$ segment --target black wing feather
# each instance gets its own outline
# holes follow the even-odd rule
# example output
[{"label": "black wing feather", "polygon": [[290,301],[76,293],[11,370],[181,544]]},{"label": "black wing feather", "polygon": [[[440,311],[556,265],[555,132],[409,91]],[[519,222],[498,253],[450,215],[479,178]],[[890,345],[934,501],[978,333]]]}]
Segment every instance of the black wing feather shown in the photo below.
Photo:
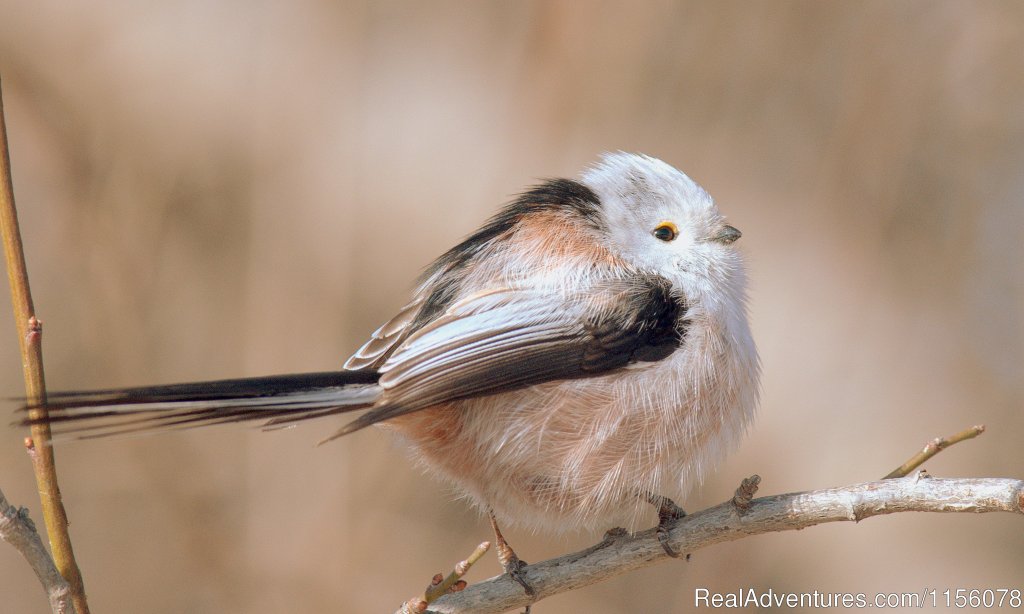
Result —
[{"label": "black wing feather", "polygon": [[[516,320],[528,308],[514,301],[501,309],[509,309],[511,324],[473,342],[478,345],[476,351],[467,351],[465,343],[446,351],[429,348],[421,353],[417,352],[416,337],[411,338],[408,347],[399,349],[385,368],[385,376],[380,382],[387,387],[388,366],[411,373],[395,384],[375,407],[338,431],[331,439],[353,432],[369,425],[445,402],[500,393],[551,381],[600,375],[639,361],[657,361],[669,356],[682,343],[685,332],[686,302],[673,294],[670,282],[659,276],[649,275],[632,279],[611,291],[611,308],[596,309],[590,316],[573,322],[551,321],[551,300],[531,318]],[[425,369],[418,363],[423,360],[437,363],[433,368]]]}]

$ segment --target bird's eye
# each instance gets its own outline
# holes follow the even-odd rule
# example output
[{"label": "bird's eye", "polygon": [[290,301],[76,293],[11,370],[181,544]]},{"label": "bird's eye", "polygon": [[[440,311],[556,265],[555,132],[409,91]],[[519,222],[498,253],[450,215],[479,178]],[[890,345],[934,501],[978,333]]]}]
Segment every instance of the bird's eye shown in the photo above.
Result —
[{"label": "bird's eye", "polygon": [[661,223],[654,229],[653,233],[654,237],[662,241],[669,242],[677,238],[678,234],[678,228],[674,223],[666,221]]}]

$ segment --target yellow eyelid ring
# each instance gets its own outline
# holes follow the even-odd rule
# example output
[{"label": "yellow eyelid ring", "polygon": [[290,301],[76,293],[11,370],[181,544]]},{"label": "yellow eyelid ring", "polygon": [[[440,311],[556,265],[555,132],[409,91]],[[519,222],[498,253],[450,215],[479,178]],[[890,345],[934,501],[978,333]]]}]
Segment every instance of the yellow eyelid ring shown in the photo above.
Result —
[{"label": "yellow eyelid ring", "polygon": [[655,238],[666,242],[674,240],[679,234],[678,228],[675,223],[666,220],[659,223],[652,232]]}]

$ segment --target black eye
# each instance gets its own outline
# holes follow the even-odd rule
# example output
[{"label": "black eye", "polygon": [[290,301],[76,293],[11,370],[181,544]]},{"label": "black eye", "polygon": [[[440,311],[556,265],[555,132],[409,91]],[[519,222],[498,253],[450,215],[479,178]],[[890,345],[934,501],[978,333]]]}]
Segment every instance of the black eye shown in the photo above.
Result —
[{"label": "black eye", "polygon": [[675,224],[671,222],[662,222],[654,229],[653,233],[654,237],[662,241],[668,242],[674,240],[678,235],[678,230]]}]

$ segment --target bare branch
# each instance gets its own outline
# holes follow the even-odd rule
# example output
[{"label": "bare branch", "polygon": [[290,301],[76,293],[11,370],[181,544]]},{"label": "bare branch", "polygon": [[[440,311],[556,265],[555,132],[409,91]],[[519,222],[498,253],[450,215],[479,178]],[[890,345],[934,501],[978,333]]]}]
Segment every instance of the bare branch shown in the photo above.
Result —
[{"label": "bare branch", "polygon": [[931,441],[918,453],[909,459],[905,463],[882,478],[883,479],[890,479],[903,477],[946,448],[960,442],[976,437],[985,431],[985,425],[975,425],[951,436],[943,438],[936,438]]},{"label": "bare branch", "polygon": [[755,475],[743,479],[740,486],[736,490],[732,502],[740,515],[744,514],[749,508],[758,489],[761,479],[759,475]]},{"label": "bare branch", "polygon": [[426,611],[427,606],[445,594],[451,592],[458,592],[465,589],[466,583],[462,578],[469,570],[489,549],[491,544],[485,541],[480,544],[470,555],[467,559],[456,564],[452,572],[446,577],[437,574],[431,584],[421,596],[410,599],[395,614],[421,614]]},{"label": "bare branch", "polygon": [[[720,505],[686,516],[669,533],[669,544],[678,552],[692,552],[711,545],[759,534],[800,529],[828,522],[861,520],[872,516],[902,512],[1003,512],[1024,513],[1024,481],[1011,479],[940,479],[918,474],[910,477],[859,484],[845,487],[756,498],[741,516],[732,499]],[[588,549],[525,567],[524,574],[537,593],[535,598],[527,597],[521,586],[506,576],[499,576],[471,586],[460,593],[442,596],[428,611],[435,614],[472,612],[476,614],[497,613],[528,605],[540,599],[595,583],[669,558],[659,542],[654,528],[637,534],[611,533],[600,543]]]},{"label": "bare branch", "polygon": [[36,317],[32,300],[15,205],[1,89],[0,92],[0,228],[11,290],[12,302],[21,350],[27,401],[30,407],[29,418],[34,421],[31,431],[32,445],[28,446],[40,495],[42,511],[56,565],[70,585],[77,610],[81,614],[89,614],[81,573],[75,559],[68,529],[68,522],[57,480],[53,449],[50,445],[50,428],[46,421],[45,388],[41,348],[42,324]]},{"label": "bare branch", "polygon": [[60,574],[46,549],[30,517],[26,508],[16,508],[10,505],[0,489],[0,538],[14,546],[24,557],[39,579],[48,597],[52,611],[56,614],[75,614],[76,612],[72,599],[70,586]]}]

